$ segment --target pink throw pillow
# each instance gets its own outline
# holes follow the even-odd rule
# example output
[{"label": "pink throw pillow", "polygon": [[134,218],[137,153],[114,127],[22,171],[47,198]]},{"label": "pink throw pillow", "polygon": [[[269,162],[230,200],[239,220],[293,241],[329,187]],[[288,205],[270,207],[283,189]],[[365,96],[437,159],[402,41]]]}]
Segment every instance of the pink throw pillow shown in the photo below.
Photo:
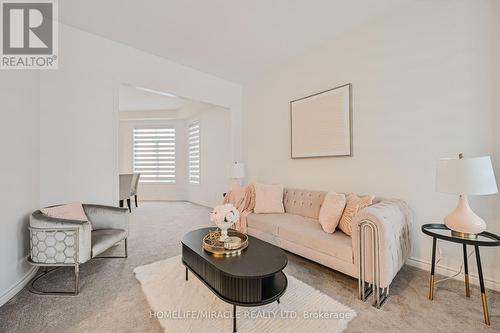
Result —
[{"label": "pink throw pillow", "polygon": [[320,209],[319,216],[319,221],[324,231],[328,233],[333,233],[337,227],[343,214],[344,209],[346,205],[346,198],[344,194],[332,192],[328,192],[324,199],[323,203]]},{"label": "pink throw pillow", "polygon": [[85,213],[83,207],[81,203],[76,202],[67,204],[53,207],[49,207],[40,209],[41,212],[48,217],[62,219],[79,221],[83,222],[87,222],[88,218]]},{"label": "pink throw pillow", "polygon": [[260,184],[255,184],[255,202],[254,213],[284,213],[283,196],[284,186],[281,184],[276,185]]}]

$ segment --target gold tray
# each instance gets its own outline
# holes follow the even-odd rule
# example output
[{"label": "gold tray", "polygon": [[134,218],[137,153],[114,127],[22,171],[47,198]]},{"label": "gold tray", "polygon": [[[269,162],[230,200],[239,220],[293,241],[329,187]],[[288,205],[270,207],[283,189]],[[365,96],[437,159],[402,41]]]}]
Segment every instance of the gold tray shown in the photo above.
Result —
[{"label": "gold tray", "polygon": [[[213,254],[217,256],[230,256],[239,255],[248,245],[248,237],[247,235],[235,230],[228,230],[228,236],[239,237],[241,240],[241,245],[239,248],[230,250],[225,248],[224,243],[217,240],[212,240],[213,236],[212,234],[206,235],[203,239],[203,248],[204,250]],[[220,231],[219,234],[220,237]]]}]

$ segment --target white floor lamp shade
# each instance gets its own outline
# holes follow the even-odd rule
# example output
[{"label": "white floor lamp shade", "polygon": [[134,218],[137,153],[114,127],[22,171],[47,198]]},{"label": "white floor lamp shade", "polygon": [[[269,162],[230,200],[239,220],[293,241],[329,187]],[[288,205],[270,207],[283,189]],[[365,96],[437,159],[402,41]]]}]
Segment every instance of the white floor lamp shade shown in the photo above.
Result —
[{"label": "white floor lamp shade", "polygon": [[463,158],[460,153],[460,157],[455,159],[440,159],[437,164],[436,185],[436,190],[440,192],[460,195],[458,205],[455,210],[445,217],[444,221],[447,227],[464,237],[475,237],[475,235],[486,230],[486,225],[485,221],[473,212],[468,204],[467,195],[485,195],[498,193],[498,189],[490,156],[477,157],[473,158]]},{"label": "white floor lamp shade", "polygon": [[231,188],[234,189],[239,186],[241,186],[241,179],[245,178],[245,167],[244,163],[240,162],[234,162],[231,166],[231,175],[232,183]]},{"label": "white floor lamp shade", "polygon": [[240,162],[235,162],[232,164],[231,173],[231,177],[234,179],[241,179],[245,177],[245,167],[244,163]]}]

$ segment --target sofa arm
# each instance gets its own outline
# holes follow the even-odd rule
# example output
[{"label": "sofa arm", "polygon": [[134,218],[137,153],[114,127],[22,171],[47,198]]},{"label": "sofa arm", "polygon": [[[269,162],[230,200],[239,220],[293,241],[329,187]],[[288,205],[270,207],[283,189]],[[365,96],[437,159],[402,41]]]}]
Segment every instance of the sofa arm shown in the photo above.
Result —
[{"label": "sofa arm", "polygon": [[91,226],[90,222],[86,222],[63,219],[54,218],[46,216],[40,211],[36,211],[30,217],[29,232],[30,230],[30,261],[35,264],[42,265],[72,265],[76,263],[81,264],[89,260],[91,256]]},{"label": "sofa arm", "polygon": [[[367,220],[372,222],[378,230],[379,242],[380,288],[388,287],[411,253],[412,243],[410,235],[412,220],[412,214],[406,202],[396,199],[382,199],[376,203],[360,211],[353,219],[353,229],[352,240],[354,255],[354,260],[356,267],[359,267],[359,258],[360,254],[359,245],[359,237],[360,223]],[[365,280],[373,284],[373,247],[371,237],[365,237]]]},{"label": "sofa arm", "polygon": [[129,223],[129,216],[127,208],[123,208],[108,206],[88,204],[84,204],[83,207],[86,214],[91,223],[94,230],[103,229],[118,229],[125,230],[128,237]]}]

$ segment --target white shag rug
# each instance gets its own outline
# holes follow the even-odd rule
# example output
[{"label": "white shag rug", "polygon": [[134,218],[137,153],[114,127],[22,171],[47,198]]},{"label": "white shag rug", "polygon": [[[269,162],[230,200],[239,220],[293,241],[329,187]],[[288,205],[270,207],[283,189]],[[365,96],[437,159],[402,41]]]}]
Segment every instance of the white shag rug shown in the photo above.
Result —
[{"label": "white shag rug", "polygon": [[[134,269],[136,277],[139,281],[151,307],[150,317],[158,319],[165,332],[171,333],[190,332],[196,333],[205,332],[232,332],[232,305],[221,300],[214,294],[194,275],[190,272],[188,281],[185,281],[185,268],[181,261],[181,257],[177,256],[169,259],[138,267]],[[319,291],[287,274],[288,282],[288,287],[281,299],[280,304],[274,303],[258,307],[237,307],[237,329],[239,333],[264,332],[325,332],[335,333],[344,331],[349,323],[356,315],[355,311]]]}]

